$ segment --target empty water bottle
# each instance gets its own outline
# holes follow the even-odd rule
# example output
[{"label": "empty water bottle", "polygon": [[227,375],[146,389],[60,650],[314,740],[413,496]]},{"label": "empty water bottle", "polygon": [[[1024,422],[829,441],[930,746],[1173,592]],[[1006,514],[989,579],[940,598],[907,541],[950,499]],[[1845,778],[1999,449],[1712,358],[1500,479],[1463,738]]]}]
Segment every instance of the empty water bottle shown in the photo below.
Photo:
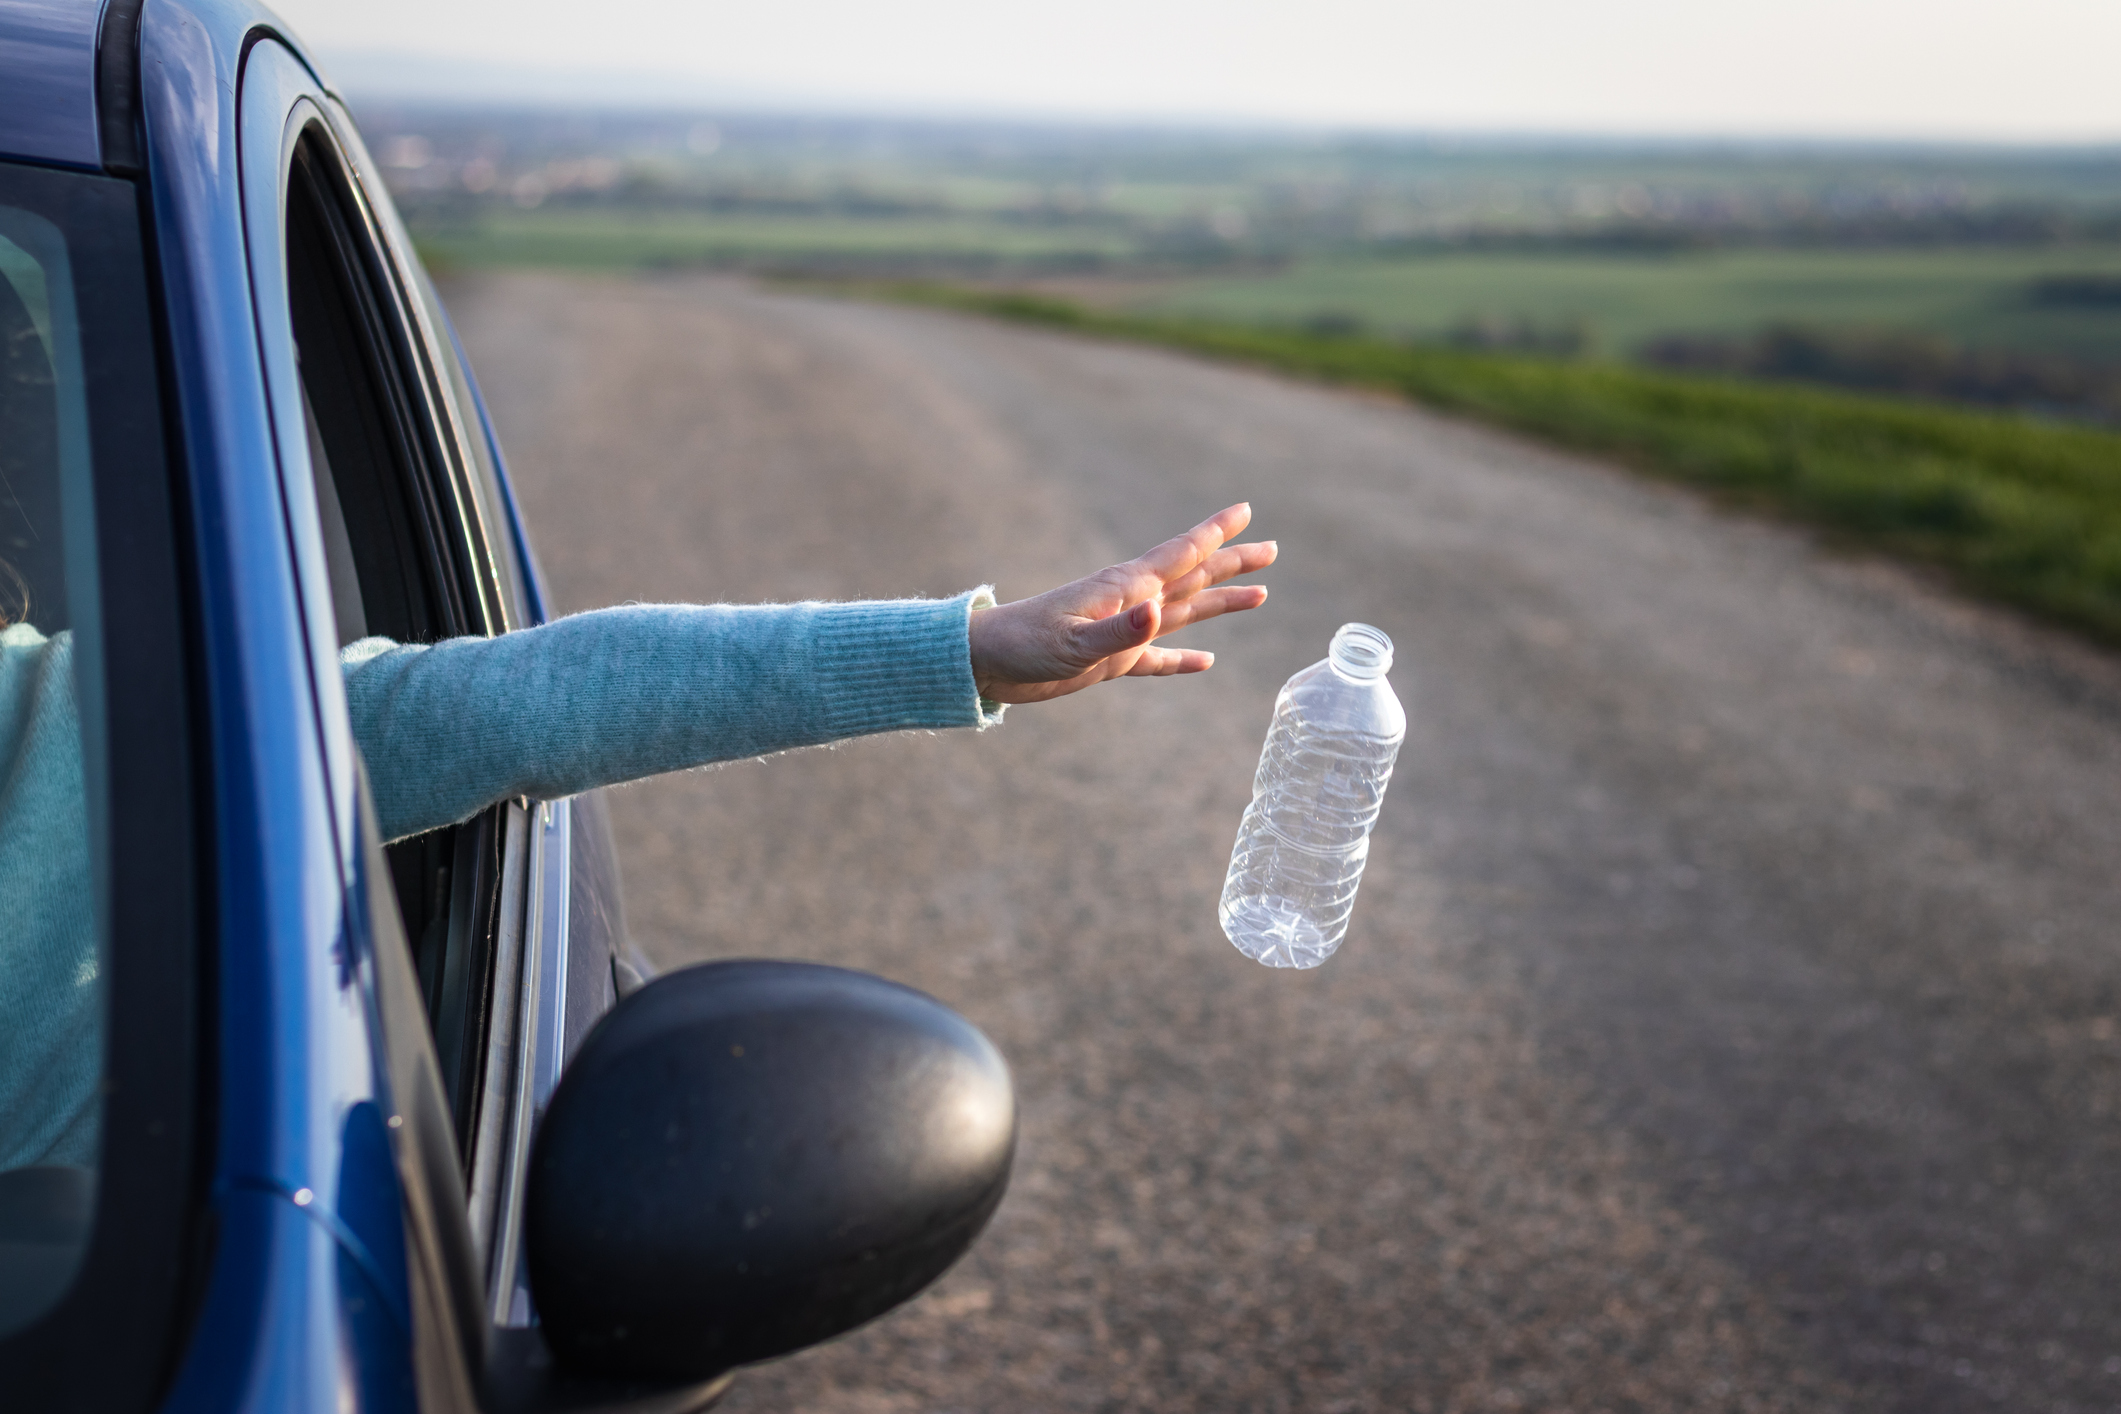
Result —
[{"label": "empty water bottle", "polygon": [[1392,641],[1375,627],[1351,622],[1334,633],[1328,657],[1291,677],[1280,692],[1218,909],[1224,933],[1245,954],[1271,967],[1310,968],[1322,963],[1343,941],[1374,825],[1405,729],[1405,713],[1385,677],[1392,663]]}]

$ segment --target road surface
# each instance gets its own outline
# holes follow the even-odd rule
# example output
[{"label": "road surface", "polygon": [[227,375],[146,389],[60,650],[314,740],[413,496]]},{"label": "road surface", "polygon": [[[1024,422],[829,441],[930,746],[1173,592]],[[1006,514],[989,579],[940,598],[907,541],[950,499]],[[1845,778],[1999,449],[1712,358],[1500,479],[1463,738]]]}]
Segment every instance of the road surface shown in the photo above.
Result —
[{"label": "road surface", "polygon": [[[2100,1410],[2121,1406],[2121,677],[2115,660],[1673,489],[1379,398],[939,313],[793,296],[708,277],[611,280],[514,275],[462,280],[448,292],[490,399],[552,587],[567,610],[616,602],[949,594],[990,579],[1013,598],[1119,559],[1241,497],[1283,549],[1266,609],[1193,635],[1222,656],[1206,677],[1116,684],[972,734],[892,737],[644,784],[614,794],[633,934],[663,964],[739,953],[863,966],[930,991],[973,1017],[1012,1059],[1023,1109],[1014,1189],[977,1252],[917,1304],[848,1340],[749,1375],[726,1408],[848,1414],[927,1411]],[[1260,969],[1220,938],[1213,907],[1275,689],[1351,618],[1389,631],[1411,723],[1345,948],[1312,974]]]}]

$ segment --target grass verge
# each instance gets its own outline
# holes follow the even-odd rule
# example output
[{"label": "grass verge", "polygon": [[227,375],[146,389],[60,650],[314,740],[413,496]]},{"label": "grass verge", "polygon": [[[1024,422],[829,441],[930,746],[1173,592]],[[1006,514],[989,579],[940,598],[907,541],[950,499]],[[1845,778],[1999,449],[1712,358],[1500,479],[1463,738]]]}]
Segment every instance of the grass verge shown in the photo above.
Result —
[{"label": "grass verge", "polygon": [[860,293],[962,310],[1101,337],[1153,343],[1337,383],[1391,390],[1420,403],[1505,426],[1566,447],[1598,453],[1654,475],[1708,489],[1726,500],[1810,523],[1841,541],[1941,568],[1967,589],[2038,614],[2109,644],[2121,645],[2121,434],[1802,387],[1660,373],[1616,364],[1475,353],[1184,317],[1108,312],[1041,296],[922,284],[863,286]]}]

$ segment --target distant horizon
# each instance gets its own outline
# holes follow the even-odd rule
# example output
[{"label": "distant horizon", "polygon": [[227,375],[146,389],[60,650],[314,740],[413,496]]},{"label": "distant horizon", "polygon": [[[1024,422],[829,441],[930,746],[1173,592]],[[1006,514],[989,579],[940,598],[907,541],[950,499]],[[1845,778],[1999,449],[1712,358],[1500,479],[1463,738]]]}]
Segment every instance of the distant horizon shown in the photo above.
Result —
[{"label": "distant horizon", "polygon": [[1483,146],[1798,151],[2113,153],[2121,157],[2121,130],[2088,136],[1944,134],[1880,131],[1781,130],[1702,127],[1693,129],[1461,124],[1149,110],[1130,112],[808,93],[736,79],[663,71],[500,63],[388,48],[314,49],[327,77],[348,101],[439,108],[596,112],[936,125],[964,124],[1044,130],[1129,131],[1259,138],[1394,139]]},{"label": "distant horizon", "polygon": [[349,89],[376,95],[904,115],[1002,121],[1472,134],[2085,147],[2121,143],[2121,103],[2111,79],[2111,56],[2121,52],[2121,5],[2111,0],[2018,0],[2006,11],[1989,0],[1612,0],[1593,8],[1565,0],[1517,0],[1479,7],[1445,0],[1035,0],[997,7],[986,0],[788,0],[770,7],[729,0],[608,0],[591,15],[571,0],[275,0],[295,32],[335,63]]}]

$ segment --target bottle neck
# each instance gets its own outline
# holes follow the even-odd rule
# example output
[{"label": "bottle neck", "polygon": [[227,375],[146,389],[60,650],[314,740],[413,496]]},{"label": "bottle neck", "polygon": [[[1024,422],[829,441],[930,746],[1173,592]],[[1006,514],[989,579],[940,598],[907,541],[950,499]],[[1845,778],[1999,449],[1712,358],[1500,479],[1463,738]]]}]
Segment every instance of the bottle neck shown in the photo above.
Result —
[{"label": "bottle neck", "polygon": [[1331,642],[1328,658],[1332,670],[1341,677],[1357,683],[1372,683],[1382,680],[1393,663],[1393,648],[1390,638],[1380,630],[1366,624],[1350,623],[1337,630]]}]

